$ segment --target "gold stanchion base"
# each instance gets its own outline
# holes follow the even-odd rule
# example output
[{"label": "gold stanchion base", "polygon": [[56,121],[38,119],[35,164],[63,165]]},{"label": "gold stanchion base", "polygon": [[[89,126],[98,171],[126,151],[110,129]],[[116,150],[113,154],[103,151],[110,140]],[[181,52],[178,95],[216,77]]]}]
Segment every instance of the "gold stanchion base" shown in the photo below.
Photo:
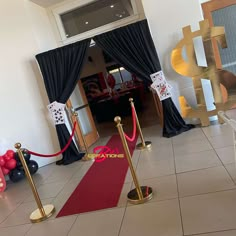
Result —
[{"label": "gold stanchion base", "polygon": [[153,192],[151,187],[146,186],[142,186],[140,187],[143,195],[143,199],[139,199],[138,194],[136,190],[137,189],[134,189],[129,192],[127,196],[128,200],[128,202],[132,203],[133,204],[141,204],[146,202],[152,199],[153,194],[152,194]]},{"label": "gold stanchion base", "polygon": [[31,222],[34,223],[38,223],[43,221],[47,219],[52,216],[55,211],[55,207],[54,206],[50,204],[51,205],[47,205],[43,206],[45,212],[45,216],[42,216],[39,209],[38,209],[31,213],[30,218]]},{"label": "gold stanchion base", "polygon": [[151,148],[152,142],[150,141],[145,141],[145,146],[141,143],[137,144],[136,147],[138,149],[142,149]]},{"label": "gold stanchion base", "polygon": [[87,154],[85,154],[82,159],[82,161],[90,161],[92,159],[90,158],[89,158]]}]

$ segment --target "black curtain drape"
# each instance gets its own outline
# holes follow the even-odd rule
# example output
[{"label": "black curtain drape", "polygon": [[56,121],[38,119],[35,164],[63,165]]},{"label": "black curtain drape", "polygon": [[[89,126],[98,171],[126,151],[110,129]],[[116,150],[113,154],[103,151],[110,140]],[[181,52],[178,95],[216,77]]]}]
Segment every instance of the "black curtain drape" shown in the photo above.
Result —
[{"label": "black curtain drape", "polygon": [[[97,45],[103,49],[106,53],[118,63],[125,67],[129,71],[135,74],[146,82],[150,84],[151,80],[150,75],[161,70],[159,59],[151,36],[148,25],[147,20],[144,20],[100,35],[93,38]],[[184,121],[180,115],[171,98],[162,101],[164,121],[163,134],[164,137],[171,137],[188,130],[194,126],[190,125],[186,125]]]},{"label": "black curtain drape", "polygon": [[[90,42],[90,39],[75,43],[59,48],[43,53],[36,55],[37,60],[43,76],[45,86],[49,99],[50,103],[56,101],[65,104],[69,98],[74,89],[79,79],[79,76],[85,60]],[[62,160],[56,162],[59,166],[61,164],[66,165],[81,159],[84,155],[84,153],[79,153],[73,141],[68,149],[64,152]],[[56,126],[57,133],[61,149],[65,146],[68,141],[70,134],[65,124],[57,125]]]}]

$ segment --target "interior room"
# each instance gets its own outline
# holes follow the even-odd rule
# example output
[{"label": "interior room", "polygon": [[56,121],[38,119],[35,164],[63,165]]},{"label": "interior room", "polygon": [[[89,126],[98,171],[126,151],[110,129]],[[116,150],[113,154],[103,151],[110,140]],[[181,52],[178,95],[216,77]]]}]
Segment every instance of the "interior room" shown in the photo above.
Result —
[{"label": "interior room", "polygon": [[[72,94],[71,101],[74,109],[78,111],[79,107],[77,107],[79,89],[83,89],[86,96],[86,103],[88,103],[98,133],[100,137],[107,136],[107,133],[112,133],[116,132],[114,120],[115,116],[121,116],[126,125],[126,130],[131,133],[133,127],[126,124],[132,121],[132,114],[129,99],[133,97],[135,104],[135,108],[137,113],[140,118],[140,124],[145,128],[160,123],[151,92],[147,83],[144,82],[135,75],[129,72],[111,58],[101,49],[93,43],[89,48],[88,55],[81,73],[81,79],[82,87],[78,85]],[[80,119],[84,119],[81,116]],[[86,122],[81,122],[82,124]]]},{"label": "interior room", "polygon": [[159,235],[164,236],[236,236],[236,168],[235,164],[236,100],[236,61],[235,40],[236,0],[93,0],[2,0],[0,9],[1,49],[0,75],[1,79],[0,94],[1,116],[0,131],[0,236],[15,236],[78,235],[101,236]]}]

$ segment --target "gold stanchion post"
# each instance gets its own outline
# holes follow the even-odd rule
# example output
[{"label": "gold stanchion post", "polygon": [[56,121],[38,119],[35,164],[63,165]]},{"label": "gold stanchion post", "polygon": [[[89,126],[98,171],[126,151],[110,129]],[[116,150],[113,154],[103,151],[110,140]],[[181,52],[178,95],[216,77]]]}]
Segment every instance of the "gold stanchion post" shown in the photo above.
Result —
[{"label": "gold stanchion post", "polygon": [[[74,117],[76,121],[76,117],[73,116],[74,111],[71,103],[69,102],[71,101],[67,101],[66,105],[67,103],[67,105],[66,109],[65,109],[67,117],[68,117],[71,128],[72,130],[74,125],[74,119],[73,121]],[[75,132],[74,136],[74,140],[78,149],[79,149],[80,145],[79,138],[77,132]]]},{"label": "gold stanchion post", "polygon": [[147,186],[142,186],[140,187],[134,168],[132,163],[131,156],[127,142],[125,138],[123,128],[121,122],[121,118],[119,117],[115,117],[114,121],[115,121],[117,125],[116,126],[118,130],[125,152],[129,165],[132,177],[135,185],[135,189],[131,190],[128,194],[127,197],[129,202],[133,204],[140,204],[149,201],[151,198],[152,200],[152,188]]},{"label": "gold stanchion post", "polygon": [[55,207],[52,205],[51,204],[43,206],[41,202],[40,198],[33,180],[27,165],[22,152],[21,149],[21,144],[16,142],[15,147],[17,150],[17,152],[23,167],[27,178],[32,191],[36,202],[38,207],[35,211],[31,213],[30,218],[30,219],[32,223],[36,223],[41,222],[47,219],[52,216],[55,211]]},{"label": "gold stanchion post", "polygon": [[82,160],[86,161],[91,159],[88,158],[88,147],[84,136],[83,133],[80,122],[78,117],[78,113],[77,112],[73,112],[73,116],[77,117],[76,118],[76,122],[82,138],[83,144],[85,151],[85,155]]},{"label": "gold stanchion post", "polygon": [[141,141],[141,143],[137,144],[136,147],[138,149],[143,149],[150,148],[152,143],[150,142],[152,141],[145,141],[143,136],[140,124],[138,118],[134,104],[133,99],[134,98],[130,98],[129,100],[130,102],[131,108],[134,109],[135,116],[138,130],[140,135]]}]

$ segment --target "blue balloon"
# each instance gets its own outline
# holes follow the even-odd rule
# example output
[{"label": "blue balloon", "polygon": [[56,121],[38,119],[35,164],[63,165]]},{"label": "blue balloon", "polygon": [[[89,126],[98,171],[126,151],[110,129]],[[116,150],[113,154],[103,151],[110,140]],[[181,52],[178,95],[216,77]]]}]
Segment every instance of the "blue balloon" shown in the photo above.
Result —
[{"label": "blue balloon", "polygon": [[32,175],[36,173],[38,169],[38,165],[36,161],[32,160],[31,160],[27,163],[28,167],[28,168],[30,172]]},{"label": "blue balloon", "polygon": [[25,173],[24,170],[18,169],[17,168],[12,170],[11,170],[9,174],[9,177],[12,182],[18,182],[24,178],[25,177]]}]

